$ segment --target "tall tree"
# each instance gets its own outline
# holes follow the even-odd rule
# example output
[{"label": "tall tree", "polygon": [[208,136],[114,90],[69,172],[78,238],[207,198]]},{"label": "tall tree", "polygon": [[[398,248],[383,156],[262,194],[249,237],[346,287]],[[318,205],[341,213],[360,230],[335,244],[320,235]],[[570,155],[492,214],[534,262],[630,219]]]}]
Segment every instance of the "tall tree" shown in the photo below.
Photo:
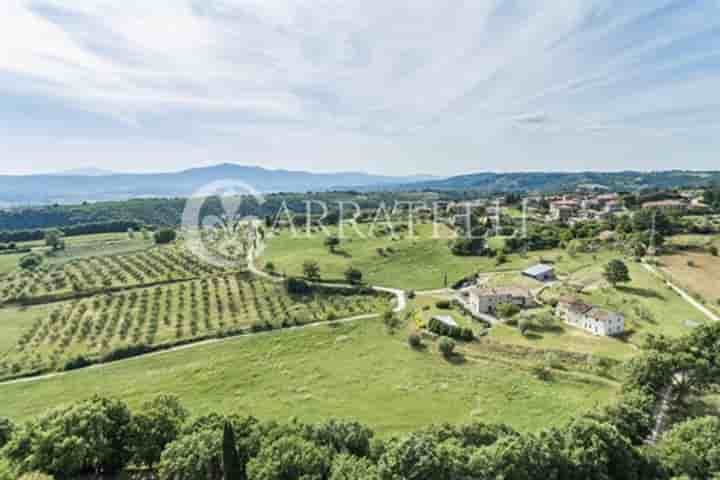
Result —
[{"label": "tall tree", "polygon": [[608,282],[614,287],[619,283],[626,283],[631,281],[628,268],[626,264],[622,260],[614,259],[609,262],[605,267],[603,275]]},{"label": "tall tree", "polygon": [[50,247],[54,250],[60,250],[64,248],[63,233],[61,230],[53,228],[55,229],[50,229],[45,232],[45,242],[46,246]]},{"label": "tall tree", "polygon": [[230,422],[226,422],[224,427],[223,440],[223,464],[224,480],[244,480],[244,473],[241,466],[237,450],[234,432]]}]

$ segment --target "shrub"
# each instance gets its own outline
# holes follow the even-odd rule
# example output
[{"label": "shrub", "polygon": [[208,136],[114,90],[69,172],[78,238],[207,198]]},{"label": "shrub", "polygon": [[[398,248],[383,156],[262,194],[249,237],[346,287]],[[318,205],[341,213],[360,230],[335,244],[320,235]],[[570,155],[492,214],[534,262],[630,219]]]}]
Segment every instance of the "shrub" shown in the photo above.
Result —
[{"label": "shrub", "polygon": [[0,416],[0,449],[10,440],[15,429],[14,424],[8,419]]},{"label": "shrub", "polygon": [[422,345],[422,340],[419,334],[414,332],[408,336],[408,344],[413,348],[420,348]]},{"label": "shrub", "polygon": [[718,247],[714,245],[713,245],[709,247],[709,253],[713,256],[718,256],[719,254]]},{"label": "shrub", "polygon": [[518,328],[520,332],[522,335],[526,335],[531,329],[533,327],[533,323],[531,319],[528,318],[524,318],[519,320],[518,324]]},{"label": "shrub", "polygon": [[520,308],[516,305],[508,303],[501,303],[496,306],[496,311],[499,316],[504,319],[510,319],[516,315],[520,312]]},{"label": "shrub", "polygon": [[304,280],[293,277],[288,277],[285,282],[285,287],[288,294],[295,295],[304,295],[309,293],[312,291],[312,287],[306,282]]},{"label": "shrub", "polygon": [[110,362],[142,355],[151,351],[152,351],[152,348],[144,344],[138,344],[134,345],[130,345],[118,347],[110,351],[102,357],[102,362]]},{"label": "shrub", "polygon": [[552,378],[552,371],[548,367],[541,365],[537,365],[531,368],[531,372],[534,376],[540,380],[545,381],[550,381]]},{"label": "shrub", "polygon": [[452,356],[454,352],[456,345],[452,338],[444,337],[440,339],[438,344],[438,348],[441,354],[446,358]]},{"label": "shrub", "polygon": [[68,371],[86,367],[92,365],[93,362],[83,355],[79,355],[66,361],[63,367],[63,371]]},{"label": "shrub", "polygon": [[163,228],[154,233],[154,240],[156,244],[167,244],[173,242],[176,238],[176,233],[174,229],[168,228]]},{"label": "shrub", "polygon": [[344,272],[344,276],[347,282],[354,285],[361,284],[363,275],[359,269],[351,267],[347,267],[349,268]]},{"label": "shrub", "polygon": [[465,341],[472,341],[474,338],[474,334],[470,328],[464,328],[457,326],[447,325],[446,323],[442,322],[436,318],[432,318],[428,323],[428,330],[440,336],[453,338]]},{"label": "shrub", "polygon": [[42,264],[43,258],[37,254],[31,253],[20,258],[19,262],[19,266],[23,269],[28,270],[33,270]]}]

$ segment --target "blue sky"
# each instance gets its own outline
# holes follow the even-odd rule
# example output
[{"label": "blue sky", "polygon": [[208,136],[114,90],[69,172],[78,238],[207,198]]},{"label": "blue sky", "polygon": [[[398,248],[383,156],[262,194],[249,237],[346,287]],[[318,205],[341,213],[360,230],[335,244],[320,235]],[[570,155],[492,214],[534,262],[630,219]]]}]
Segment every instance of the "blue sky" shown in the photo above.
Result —
[{"label": "blue sky", "polygon": [[720,169],[720,1],[478,0],[463,2],[368,0],[162,0],[124,2],[117,0],[3,0],[0,6],[0,109],[1,173],[30,173],[92,166],[119,171],[164,171],[225,162],[317,171],[359,170],[390,174],[428,173],[446,175],[478,171],[668,169]]}]

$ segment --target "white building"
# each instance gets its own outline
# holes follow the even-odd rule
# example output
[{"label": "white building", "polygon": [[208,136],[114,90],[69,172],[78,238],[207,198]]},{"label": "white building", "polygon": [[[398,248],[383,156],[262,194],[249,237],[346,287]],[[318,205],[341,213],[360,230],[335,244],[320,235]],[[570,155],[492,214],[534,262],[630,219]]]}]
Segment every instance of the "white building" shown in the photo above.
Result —
[{"label": "white building", "polygon": [[473,313],[485,313],[494,314],[499,304],[512,304],[522,308],[533,306],[533,301],[529,291],[518,287],[501,287],[495,288],[482,287],[478,288],[472,288],[467,290],[470,307]]},{"label": "white building", "polygon": [[602,336],[614,336],[623,334],[625,330],[624,317],[622,314],[598,308],[587,304],[576,298],[564,298],[559,301],[556,310],[559,316],[567,323],[574,326],[582,328],[595,335]]}]

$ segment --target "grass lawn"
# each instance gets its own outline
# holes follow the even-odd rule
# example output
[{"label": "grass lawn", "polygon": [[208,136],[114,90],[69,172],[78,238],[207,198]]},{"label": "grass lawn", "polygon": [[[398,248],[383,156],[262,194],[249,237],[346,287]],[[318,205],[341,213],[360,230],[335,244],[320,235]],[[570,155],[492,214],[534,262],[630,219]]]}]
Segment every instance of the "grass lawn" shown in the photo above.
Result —
[{"label": "grass lawn", "polygon": [[[432,239],[432,225],[422,224],[416,226],[416,239],[398,235],[394,241],[391,236],[361,238],[347,226],[344,233],[350,238],[343,240],[335,253],[331,253],[323,243],[326,236],[318,232],[310,239],[299,233],[296,237],[286,230],[274,236],[269,236],[262,257],[257,260],[260,267],[270,260],[278,272],[284,272],[290,275],[302,275],[302,263],[307,260],[318,261],[322,277],[327,280],[343,280],[343,272],[350,266],[360,269],[366,282],[376,285],[418,290],[444,288],[444,277],[447,273],[448,285],[478,272],[489,272],[499,270],[518,270],[536,263],[542,255],[561,256],[561,251],[533,252],[526,258],[516,255],[508,255],[508,262],[498,266],[495,259],[487,257],[465,257],[453,255],[448,246],[450,232],[446,227],[440,226],[441,238]],[[328,228],[331,233],[337,232],[337,228]],[[379,247],[383,249],[382,255],[378,251]]]},{"label": "grass lawn", "polygon": [[548,383],[537,380],[526,370],[487,360],[471,360],[458,364],[448,363],[432,348],[418,352],[409,348],[404,335],[390,336],[378,320],[343,325],[314,327],[299,331],[279,331],[265,335],[240,338],[151,357],[141,357],[110,365],[106,368],[78,370],[60,378],[0,386],[3,401],[0,405],[0,414],[16,421],[28,419],[48,408],[98,394],[117,396],[135,406],[161,392],[177,394],[193,413],[234,412],[284,420],[295,417],[305,421],[316,421],[330,417],[354,418],[375,428],[384,435],[411,430],[432,423],[475,420],[506,423],[523,430],[535,430],[564,422],[582,412],[592,410],[617,398],[617,388],[606,382],[559,377]]},{"label": "grass lawn", "polygon": [[0,256],[0,275],[10,272],[17,268],[19,260],[22,256],[27,254],[4,254]]},{"label": "grass lawn", "polygon": [[546,350],[561,350],[579,353],[596,355],[621,360],[627,360],[638,354],[639,350],[631,344],[618,339],[594,336],[578,328],[574,328],[558,321],[552,329],[534,329],[524,337],[515,326],[501,325],[493,327],[490,331],[488,338],[501,343],[529,347]]},{"label": "grass lawn", "polygon": [[137,232],[132,239],[128,237],[127,233],[109,233],[65,238],[65,250],[54,252],[48,256],[48,261],[52,263],[61,263],[76,259],[99,256],[125,254],[147,250],[155,244],[152,239],[145,239]]}]

